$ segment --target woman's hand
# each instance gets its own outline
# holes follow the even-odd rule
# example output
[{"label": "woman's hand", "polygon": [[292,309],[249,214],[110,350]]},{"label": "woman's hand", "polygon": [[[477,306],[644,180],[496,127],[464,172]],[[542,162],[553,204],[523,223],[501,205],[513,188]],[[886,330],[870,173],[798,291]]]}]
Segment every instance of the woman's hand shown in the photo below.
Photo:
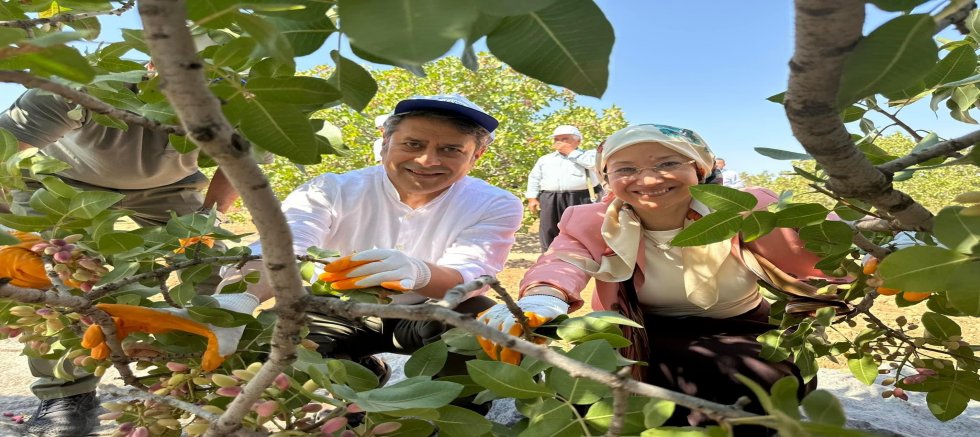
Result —
[{"label": "woman's hand", "polygon": [[[550,295],[530,295],[520,299],[517,304],[528,319],[528,328],[536,328],[562,314],[567,314],[569,306],[563,299]],[[498,304],[478,315],[478,320],[483,322],[490,326],[508,334],[519,337],[523,334],[523,329],[505,304]],[[502,348],[498,345],[478,335],[477,339],[483,349],[490,358],[516,365],[520,363],[523,355],[511,349]],[[547,340],[539,337],[534,340],[536,344],[544,344]]]}]

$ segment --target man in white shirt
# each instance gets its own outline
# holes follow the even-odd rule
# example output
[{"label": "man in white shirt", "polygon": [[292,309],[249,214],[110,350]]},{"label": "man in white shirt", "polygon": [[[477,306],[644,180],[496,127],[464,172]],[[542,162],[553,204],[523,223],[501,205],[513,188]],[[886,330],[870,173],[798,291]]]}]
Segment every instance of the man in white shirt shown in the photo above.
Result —
[{"label": "man in white shirt", "polygon": [[578,149],[583,137],[576,126],[562,125],[556,128],[552,135],[555,152],[543,156],[538,159],[529,175],[525,196],[528,200],[527,208],[532,214],[540,212],[539,236],[542,252],[546,251],[558,233],[558,223],[564,210],[571,206],[590,203],[597,200],[600,192],[600,182],[594,170],[596,155],[595,150],[582,151]]},{"label": "man in white shirt", "polygon": [[383,114],[375,117],[375,125],[380,137],[376,139],[372,146],[372,150],[374,158],[374,162],[381,163],[382,159],[382,153],[384,130],[384,124],[390,114]]},{"label": "man in white shirt", "polygon": [[[443,297],[448,289],[482,275],[494,275],[502,270],[522,218],[522,204],[516,197],[481,180],[466,176],[492,140],[498,121],[461,95],[443,95],[402,100],[385,123],[382,165],[340,174],[323,174],[300,187],[287,197],[282,207],[291,229],[295,254],[305,254],[310,246],[335,250],[347,256],[327,265],[323,277],[336,291],[380,286],[393,291],[395,303],[412,304]],[[450,327],[438,322],[371,318],[351,319],[309,312],[309,338],[319,344],[318,352],[326,356],[352,359],[368,366],[384,379],[387,365],[371,356],[381,352],[410,353],[436,340]],[[234,311],[251,313],[259,303],[273,296],[273,289],[265,278],[248,286],[248,292],[236,295],[252,301],[247,306],[237,302]],[[474,316],[495,303],[479,291],[458,306],[455,310]],[[230,346],[222,356],[230,355],[241,336],[242,328],[214,328],[221,349]],[[254,261],[224,274],[226,281],[238,281],[244,273],[262,269],[262,262]],[[443,371],[446,375],[465,372],[465,357],[451,354]],[[261,252],[258,244],[252,245],[253,253]]]},{"label": "man in white shirt", "polygon": [[725,159],[719,158],[716,161],[716,167],[721,173],[721,184],[728,187],[739,189],[744,188],[744,183],[740,178],[737,172],[730,169],[726,169],[726,164]]}]

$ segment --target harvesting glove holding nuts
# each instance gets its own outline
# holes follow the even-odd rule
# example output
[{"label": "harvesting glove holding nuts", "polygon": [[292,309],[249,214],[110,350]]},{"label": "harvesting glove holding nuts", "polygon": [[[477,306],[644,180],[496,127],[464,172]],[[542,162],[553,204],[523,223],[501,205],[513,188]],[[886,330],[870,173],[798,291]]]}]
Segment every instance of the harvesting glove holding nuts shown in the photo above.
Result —
[{"label": "harvesting glove holding nuts", "polygon": [[[562,314],[567,314],[569,305],[561,299],[550,295],[530,295],[522,298],[516,302],[527,318],[529,328],[536,328]],[[477,316],[478,320],[485,323],[491,327],[514,336],[520,337],[523,333],[523,329],[505,304],[497,304]],[[483,349],[490,358],[517,365],[521,362],[522,354],[510,349],[504,348],[478,335],[477,339]],[[542,344],[548,340],[544,338],[536,338],[535,343]]]},{"label": "harvesting glove holding nuts", "polygon": [[[203,370],[209,371],[219,367],[226,357],[236,352],[238,343],[242,336],[245,326],[229,327],[220,327],[195,321],[190,318],[186,309],[170,308],[148,308],[129,305],[111,304],[98,304],[97,307],[112,316],[117,332],[117,338],[121,340],[131,333],[138,332],[157,334],[176,330],[204,336],[209,340],[201,364]],[[256,297],[247,293],[221,294],[213,296],[221,308],[240,313],[251,315],[260,302]],[[109,351],[101,326],[95,324],[88,327],[83,337],[82,346],[93,350],[90,356],[100,360],[108,357]]]},{"label": "harvesting glove holding nuts", "polygon": [[371,249],[338,259],[326,265],[323,274],[319,276],[322,281],[330,283],[332,288],[336,290],[347,290],[379,286],[388,289],[403,292],[423,288],[428,284],[431,278],[431,270],[424,261],[409,256],[397,250],[389,249]]}]

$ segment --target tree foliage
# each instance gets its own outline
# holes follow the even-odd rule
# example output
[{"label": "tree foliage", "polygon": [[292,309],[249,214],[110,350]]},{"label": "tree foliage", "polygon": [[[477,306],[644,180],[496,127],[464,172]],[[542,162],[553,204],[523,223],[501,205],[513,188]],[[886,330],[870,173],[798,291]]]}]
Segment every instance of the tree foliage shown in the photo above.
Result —
[{"label": "tree foliage", "polygon": [[[36,215],[0,214],[0,225],[41,234],[9,260],[19,262],[27,250],[41,259],[51,286],[39,291],[0,282],[0,333],[25,343],[23,354],[55,359],[58,375],[71,379],[70,364],[99,373],[112,364],[144,400],[111,405],[111,416],[128,433],[231,435],[253,429],[285,435],[426,435],[437,426],[442,434],[560,435],[695,432],[724,435],[734,423],[766,425],[786,435],[861,435],[841,428],[846,420],[837,400],[820,390],[797,402],[795,380],[780,381],[768,393],[748,381],[768,415],[759,416],[634,381],[616,372],[631,364],[614,350],[627,344],[620,327],[631,322],[609,312],[556,320],[537,334],[563,340],[564,349],[540,347],[431,304],[414,308],[363,303],[377,301],[369,292],[343,300],[323,298],[333,290],[312,283],[311,263],[323,262],[326,247],[297,258],[271,186],[293,186],[298,180],[268,181],[247,152],[254,145],[296,164],[340,171],[369,164],[366,147],[374,137],[369,116],[389,111],[397,99],[413,94],[461,91],[502,118],[500,139],[474,174],[519,192],[528,166],[547,149],[546,135],[558,121],[579,125],[593,143],[624,122],[616,107],[597,114],[575,102],[575,93],[599,97],[605,89],[614,31],[592,0],[297,0],[272,2],[140,0],[143,29],[122,30],[122,38],[83,55],[71,43],[99,35],[99,15],[127,12],[135,3],[29,0],[3,2],[0,11],[0,79],[60,94],[90,111],[97,122],[119,128],[136,125],[168,132],[175,147],[184,152],[199,147],[223,169],[240,192],[261,236],[268,278],[276,287],[277,311],[251,318],[222,310],[192,287],[216,268],[258,258],[239,246],[225,250],[207,242],[240,239],[214,225],[214,215],[175,217],[165,226],[126,230],[116,225],[126,212],[113,209],[119,195],[75,190],[49,175],[66,167],[32,149],[20,151],[10,133],[0,132],[0,181],[6,194],[30,181],[42,184],[30,200]],[[834,201],[828,204],[781,201],[769,211],[750,212],[755,203],[724,187],[698,187],[692,194],[719,209],[679,235],[675,244],[703,244],[740,234],[748,241],[779,227],[797,228],[808,249],[823,257],[818,267],[851,280],[843,285],[814,284],[846,303],[802,315],[776,293],[773,317],[780,327],[760,337],[766,359],[794,357],[805,379],[814,377],[818,356],[840,357],[860,381],[871,384],[878,373],[889,373],[887,395],[906,400],[909,392],[922,392],[939,420],[955,418],[980,391],[977,359],[960,326],[980,316],[980,232],[978,192],[955,192],[956,198],[925,205],[911,185],[895,185],[903,178],[927,180],[937,167],[976,175],[978,132],[954,140],[922,134],[898,120],[898,108],[928,97],[935,110],[945,103],[951,117],[968,123],[977,101],[978,16],[973,2],[954,1],[934,14],[907,13],[924,1],[872,2],[896,17],[863,36],[864,3],[845,0],[797,0],[797,48],[787,92],[771,99],[782,104],[813,166],[795,171]],[[380,389],[374,374],[353,362],[322,357],[301,343],[304,311],[312,307],[332,314],[435,319],[463,328],[411,357],[407,380]],[[115,335],[115,324],[94,302],[151,307],[183,307],[194,320],[219,326],[246,326],[243,340],[217,371],[204,371],[198,358],[206,345],[200,338],[173,332],[135,336],[163,350],[162,357],[129,359]],[[496,426],[448,403],[472,393],[482,400],[513,396],[526,419],[511,428]],[[675,404],[704,411],[719,419],[719,426],[700,430],[656,430]],[[330,67],[296,76],[295,57],[317,52],[328,38],[344,36],[357,60],[331,50]],[[520,367],[482,359],[472,334],[504,343],[527,357]],[[901,306],[927,306],[920,322],[877,319],[872,303],[889,295]],[[466,376],[452,379],[431,378],[448,351],[477,353]],[[872,122],[880,114],[915,138],[915,146],[893,145]],[[84,326],[101,325],[109,352],[97,357],[80,346]],[[867,321],[868,330],[838,341],[827,336],[834,324]],[[964,40],[935,42],[933,33],[953,23],[969,31]],[[160,74],[152,77],[126,54],[135,51],[151,57]],[[896,231],[913,231],[918,239],[912,247],[894,247]],[[447,303],[489,283],[479,281],[449,294]],[[429,64],[463,40],[460,57]],[[360,65],[362,60],[401,68],[371,72]],[[485,37],[491,55],[476,56],[472,45]],[[364,424],[347,423],[346,413],[366,411]],[[254,274],[220,291],[241,292]],[[763,154],[800,159],[800,154],[768,150]],[[16,244],[15,235],[1,232],[0,243]],[[831,210],[852,223],[826,220]],[[846,131],[847,121],[858,121],[860,133]],[[175,271],[181,282],[169,285],[165,279]],[[923,194],[940,190],[926,182]]]}]

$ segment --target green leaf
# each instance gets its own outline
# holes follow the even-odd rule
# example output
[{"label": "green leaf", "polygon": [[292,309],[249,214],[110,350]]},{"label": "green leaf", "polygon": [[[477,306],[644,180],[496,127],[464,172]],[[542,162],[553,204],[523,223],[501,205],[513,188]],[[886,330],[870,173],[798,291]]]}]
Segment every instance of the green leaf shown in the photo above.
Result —
[{"label": "green leaf", "polygon": [[464,437],[481,436],[489,432],[492,428],[492,423],[483,416],[470,410],[452,405],[448,405],[438,409],[439,417],[432,421],[439,427],[439,435],[449,437]]},{"label": "green leaf", "polygon": [[707,215],[691,224],[680,232],[670,243],[676,247],[682,247],[704,245],[729,239],[736,235],[741,226],[742,219],[741,215],[735,212],[719,211]]},{"label": "green leaf", "polygon": [[442,369],[446,362],[448,351],[446,344],[442,341],[437,341],[424,346],[413,353],[404,366],[404,372],[407,377],[422,376],[434,376]]},{"label": "green leaf", "polygon": [[587,316],[570,318],[561,323],[557,329],[558,336],[564,340],[571,342],[579,341],[588,336],[599,333],[605,333],[618,335],[622,335],[621,329],[616,325],[600,319]]},{"label": "green leaf", "polygon": [[198,283],[205,280],[211,276],[213,270],[211,264],[199,264],[187,268],[181,271],[179,275],[182,282]]},{"label": "green leaf", "polygon": [[788,151],[777,149],[761,147],[755,147],[754,150],[761,155],[778,160],[813,160],[812,156],[805,153],[801,153]]},{"label": "green leaf", "polygon": [[583,426],[573,418],[573,413],[570,405],[557,399],[545,398],[536,398],[531,401],[516,401],[517,410],[528,419],[528,427],[516,435],[523,437],[552,436],[575,437],[583,435]]},{"label": "green leaf", "polygon": [[340,55],[338,51],[334,50],[329,54],[335,63],[335,69],[327,81],[334,85],[341,93],[343,102],[358,112],[362,111],[376,94],[378,89],[377,83],[368,71],[356,63]]},{"label": "green leaf", "polygon": [[973,74],[977,65],[977,56],[972,46],[964,45],[951,50],[925,77],[924,81],[927,88],[931,88],[937,85],[944,84],[963,79]]},{"label": "green leaf", "polygon": [[344,398],[355,402],[367,412],[377,412],[394,411],[415,408],[438,408],[443,407],[456,398],[462,389],[461,385],[445,381],[432,381],[425,377],[409,378],[389,386],[361,392],[355,392],[348,387],[336,384],[332,386],[333,390],[341,394]]},{"label": "green leaf", "polygon": [[213,56],[212,60],[215,66],[222,66],[237,70],[244,67],[249,61],[253,52],[255,51],[257,44],[254,39],[246,37],[240,37],[228,43],[218,47]]},{"label": "green leaf", "polygon": [[950,277],[947,285],[946,296],[950,305],[967,315],[976,317],[980,317],[980,287],[976,286],[980,283],[980,268],[974,262],[965,264],[956,269]]},{"label": "green leaf", "polygon": [[844,123],[848,123],[859,120],[865,115],[866,109],[856,106],[852,105],[844,109],[841,113],[841,118]]},{"label": "green leaf", "polygon": [[88,32],[52,32],[38,37],[22,41],[23,44],[46,48],[50,47],[59,46],[68,43],[84,39],[91,34]]},{"label": "green leaf", "polygon": [[587,318],[596,319],[609,323],[634,327],[638,328],[642,328],[642,325],[630,319],[618,312],[614,311],[594,311],[585,315]]},{"label": "green leaf", "polygon": [[800,238],[805,242],[806,248],[820,255],[827,256],[844,251],[851,247],[853,236],[853,232],[847,224],[837,221],[825,221],[818,224],[806,226],[800,229],[799,234]]},{"label": "green leaf", "polygon": [[99,237],[97,245],[99,252],[104,255],[110,255],[127,251],[137,247],[141,247],[144,243],[144,239],[137,235],[127,232],[106,233]]},{"label": "green leaf", "polygon": [[676,405],[672,402],[660,399],[650,398],[643,408],[644,416],[644,425],[648,428],[653,428],[662,426],[674,413]]},{"label": "green leaf", "polygon": [[767,211],[752,211],[742,222],[740,231],[744,242],[750,242],[767,234],[775,227],[777,220],[775,214]]},{"label": "green leaf", "polygon": [[173,299],[183,307],[189,306],[192,300],[197,294],[194,285],[190,283],[182,283],[170,289],[169,293]]},{"label": "green leaf", "polygon": [[933,17],[928,14],[913,14],[897,17],[887,22],[859,41],[844,62],[838,97],[839,106],[844,107],[860,99],[880,92],[897,91],[907,88],[923,78],[937,62],[938,49],[933,39],[936,27]]},{"label": "green leaf", "polygon": [[13,214],[0,214],[0,225],[1,225],[21,231],[33,232],[34,231],[42,231],[49,228],[59,221],[54,217],[35,215],[26,216]]},{"label": "green leaf", "polygon": [[957,417],[966,409],[970,400],[962,391],[952,386],[947,386],[934,391],[930,391],[926,396],[927,405],[931,413],[939,420],[945,422]]},{"label": "green leaf", "polygon": [[776,381],[771,388],[771,399],[773,407],[778,410],[794,419],[800,419],[798,394],[799,382],[795,376],[786,376]]},{"label": "green leaf", "polygon": [[881,10],[889,12],[898,12],[909,11],[920,4],[924,3],[927,0],[869,0],[869,2],[873,4]]},{"label": "green leaf", "polygon": [[95,77],[95,71],[86,59],[74,47],[60,46],[46,47],[38,52],[17,56],[16,59],[25,62],[34,74],[45,76],[59,76],[65,79],[81,83],[87,83]]},{"label": "green leaf", "polygon": [[691,196],[701,202],[713,210],[718,211],[724,211],[739,212],[750,211],[757,205],[758,201],[754,195],[733,188],[712,184],[703,184],[690,187]]},{"label": "green leaf", "polygon": [[839,400],[832,394],[825,390],[815,390],[806,396],[802,402],[802,406],[809,419],[813,422],[843,427],[846,422],[846,416],[843,408]]},{"label": "green leaf", "polygon": [[908,291],[921,292],[932,292],[944,290],[948,280],[956,268],[970,260],[967,256],[944,248],[929,246],[914,246],[901,249],[892,253],[881,262],[878,269],[879,277],[884,280],[884,286]]},{"label": "green leaf", "polygon": [[825,221],[829,212],[826,207],[819,204],[811,203],[806,204],[792,204],[786,208],[775,213],[776,223],[776,227],[798,228],[819,223]]},{"label": "green leaf", "polygon": [[[370,370],[359,364],[349,360],[343,360],[329,359],[325,361],[330,370],[329,374],[331,378],[336,381],[347,385],[356,390],[361,391],[377,388],[380,382],[377,376]],[[342,377],[337,376],[342,374]]]},{"label": "green leaf", "polygon": [[[378,56],[401,63],[419,65],[439,57],[446,53],[458,39],[466,38],[471,25],[477,20],[478,12],[473,2],[453,0],[340,0],[338,4],[340,21],[343,31],[350,39],[352,45]],[[384,14],[377,14],[378,10],[384,10]]]},{"label": "green leaf", "polygon": [[[217,308],[201,307],[193,306],[187,308],[188,314],[193,320],[200,322],[222,327],[227,327],[240,326],[235,324],[235,319],[230,311]],[[194,296],[198,297],[202,296]]]},{"label": "green leaf", "polygon": [[972,253],[972,248],[980,244],[980,216],[969,216],[961,214],[964,207],[956,205],[944,208],[935,216],[933,228],[934,235],[940,242],[951,250],[966,254]]},{"label": "green leaf", "polygon": [[487,388],[494,393],[500,396],[521,399],[545,396],[554,396],[554,391],[534,381],[531,374],[520,367],[507,363],[492,361],[468,361],[466,364],[469,374],[476,383]]},{"label": "green leaf", "polygon": [[581,94],[596,97],[601,97],[607,87],[609,59],[614,38],[612,27],[597,5],[592,0],[561,0],[548,7],[522,16],[507,17],[487,37],[487,46],[495,56],[519,72],[544,82],[564,87]]},{"label": "green leaf", "polygon": [[329,36],[337,31],[329,17],[323,16],[316,20],[295,20],[274,18],[270,18],[269,21],[276,26],[292,47],[295,56],[305,56],[313,53],[321,47]]},{"label": "green leaf", "polygon": [[99,280],[96,285],[103,285],[124,278],[131,276],[139,270],[140,264],[137,262],[117,262],[113,264],[113,269]]},{"label": "green leaf", "polygon": [[849,358],[847,362],[849,370],[857,379],[866,385],[870,385],[874,382],[878,375],[878,367],[871,355],[863,355],[853,358]]},{"label": "green leaf", "polygon": [[[649,427],[644,422],[646,407],[651,400],[653,405],[666,404],[673,406],[670,402],[657,400],[644,397],[634,397],[627,398],[627,405],[623,419],[623,424],[620,430],[620,435],[637,435]],[[611,399],[603,399],[591,405],[583,418],[590,427],[604,434],[608,429],[614,416],[613,405]]]},{"label": "green leaf", "polygon": [[558,0],[476,0],[477,7],[485,14],[496,16],[507,16],[522,15],[537,11],[551,5]]},{"label": "green leaf", "polygon": [[[547,381],[547,385],[559,393],[569,402],[575,404],[593,404],[610,393],[609,387],[602,383],[585,378],[572,376],[567,372],[558,368],[552,368]],[[578,345],[564,354],[573,359],[610,372],[615,370],[616,366],[615,352],[609,344],[602,340],[596,340]]]},{"label": "green leaf", "polygon": [[128,124],[120,120],[113,117],[102,114],[93,114],[91,119],[101,125],[120,130],[124,131],[128,130]]},{"label": "green leaf", "polygon": [[50,192],[46,189],[39,189],[32,194],[29,203],[30,207],[38,212],[53,216],[61,216],[65,214],[68,209],[69,201]]},{"label": "green leaf", "polygon": [[103,191],[85,191],[79,193],[72,198],[66,216],[87,219],[91,219],[101,212],[122,200],[125,196],[118,193]]},{"label": "green leaf", "polygon": [[299,105],[322,105],[339,99],[343,96],[329,81],[320,78],[314,77],[293,76],[295,77],[260,77],[249,80],[245,88],[258,99],[264,101],[288,103]]},{"label": "green leaf", "polygon": [[18,238],[4,231],[0,231],[0,246],[11,245],[19,243],[20,241]]},{"label": "green leaf", "polygon": [[307,117],[294,106],[284,103],[254,99],[247,103],[239,128],[248,139],[264,149],[287,158],[296,163],[303,164],[309,164],[316,163],[318,159],[317,149],[312,128],[307,120]]},{"label": "green leaf", "polygon": [[952,336],[960,336],[962,333],[960,326],[955,322],[946,316],[932,312],[925,312],[922,316],[922,324],[926,331],[934,337],[945,340]]},{"label": "green leaf", "polygon": [[292,46],[282,33],[266,19],[258,15],[252,14],[236,13],[233,15],[236,22],[257,42],[258,46],[253,54],[253,58],[268,57],[276,59],[284,63],[294,63]]},{"label": "green leaf", "polygon": [[787,341],[788,337],[784,336],[782,330],[771,330],[757,337],[757,339],[762,347],[760,357],[771,362],[779,362],[787,359],[791,356],[791,352],[789,348],[792,345]]}]

